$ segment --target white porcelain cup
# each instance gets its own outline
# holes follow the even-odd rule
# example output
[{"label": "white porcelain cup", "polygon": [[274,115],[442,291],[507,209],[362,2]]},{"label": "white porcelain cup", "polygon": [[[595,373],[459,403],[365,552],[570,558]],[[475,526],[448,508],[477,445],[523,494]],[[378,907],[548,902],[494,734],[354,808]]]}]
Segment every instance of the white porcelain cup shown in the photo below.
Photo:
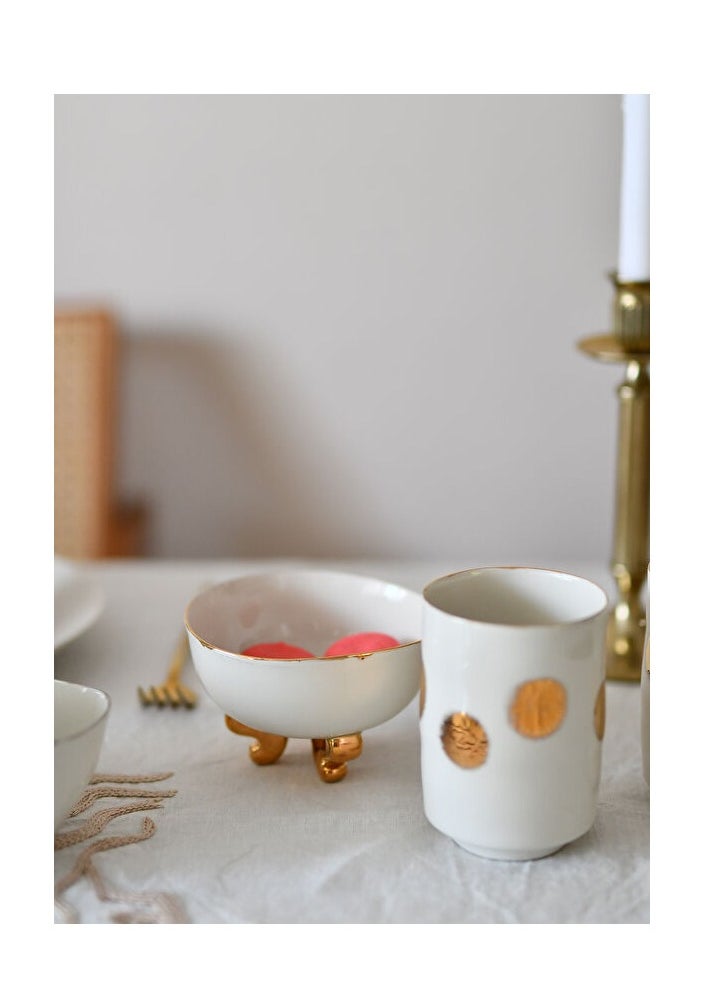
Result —
[{"label": "white porcelain cup", "polygon": [[586,579],[559,572],[532,568],[496,567],[464,571],[434,580],[424,590],[422,650],[424,680],[421,698],[421,764],[424,810],[430,823],[470,853],[496,859],[527,860],[546,856],[589,831],[595,818],[605,720],[605,665],[604,642],[608,602],[604,590]]},{"label": "white porcelain cup", "polygon": [[110,707],[110,697],[103,690],[55,679],[54,684],[54,826],[56,831],[63,822],[88,783],[97,766],[103,743]]}]

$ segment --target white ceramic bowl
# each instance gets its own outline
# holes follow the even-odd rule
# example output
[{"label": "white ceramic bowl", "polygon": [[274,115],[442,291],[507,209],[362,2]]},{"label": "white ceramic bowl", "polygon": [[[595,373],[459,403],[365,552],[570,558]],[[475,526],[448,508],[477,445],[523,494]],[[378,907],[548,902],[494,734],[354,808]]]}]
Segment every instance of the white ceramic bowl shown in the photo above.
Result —
[{"label": "white ceramic bowl", "polygon": [[110,697],[101,690],[78,684],[55,680],[54,685],[54,819],[55,830],[64,821],[96,769],[104,737],[110,706]]},{"label": "white ceramic bowl", "polygon": [[[291,738],[326,738],[361,732],[391,719],[409,703],[419,690],[421,670],[420,643],[422,599],[419,593],[374,578],[322,570],[287,570],[262,572],[223,583],[201,593],[187,607],[185,616],[193,664],[206,691],[225,714],[256,730]],[[321,656],[331,643],[347,635],[371,631],[382,632],[400,641],[399,647],[359,655],[295,660],[281,660],[244,656],[241,651],[260,641],[286,641]]]}]

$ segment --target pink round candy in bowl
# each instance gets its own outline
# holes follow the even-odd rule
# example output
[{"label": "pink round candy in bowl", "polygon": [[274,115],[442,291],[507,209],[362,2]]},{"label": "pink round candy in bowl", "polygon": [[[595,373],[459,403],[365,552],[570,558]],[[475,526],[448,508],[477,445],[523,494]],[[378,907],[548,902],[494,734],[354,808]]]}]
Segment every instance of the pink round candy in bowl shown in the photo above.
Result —
[{"label": "pink round candy in bowl", "polygon": [[[421,675],[420,635],[422,607],[421,595],[395,584],[364,576],[333,571],[302,569],[260,572],[222,583],[200,593],[187,605],[185,619],[193,665],[207,693],[226,715],[226,725],[236,733],[256,738],[249,755],[256,764],[270,764],[279,758],[289,737],[310,739],[318,773],[324,781],[336,781],[346,774],[346,762],[362,753],[361,732],[385,722],[404,709],[419,691]],[[346,636],[377,631],[398,641],[398,646],[365,653],[323,657],[329,646]],[[289,643],[314,654],[312,658],[268,658],[245,655],[242,651],[260,642]]]}]

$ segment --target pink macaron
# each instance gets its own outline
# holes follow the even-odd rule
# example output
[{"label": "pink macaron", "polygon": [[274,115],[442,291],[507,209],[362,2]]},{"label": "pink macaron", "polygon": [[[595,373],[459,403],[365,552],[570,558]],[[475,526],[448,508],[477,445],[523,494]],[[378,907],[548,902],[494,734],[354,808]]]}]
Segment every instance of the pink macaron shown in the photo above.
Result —
[{"label": "pink macaron", "polygon": [[346,636],[338,640],[329,646],[323,655],[327,657],[364,654],[399,647],[399,641],[391,636],[383,633],[375,632],[363,632]]},{"label": "pink macaron", "polygon": [[310,652],[296,645],[280,641],[282,642],[264,642],[255,644],[242,649],[242,654],[260,658],[267,658],[288,660],[312,658],[316,657]]}]

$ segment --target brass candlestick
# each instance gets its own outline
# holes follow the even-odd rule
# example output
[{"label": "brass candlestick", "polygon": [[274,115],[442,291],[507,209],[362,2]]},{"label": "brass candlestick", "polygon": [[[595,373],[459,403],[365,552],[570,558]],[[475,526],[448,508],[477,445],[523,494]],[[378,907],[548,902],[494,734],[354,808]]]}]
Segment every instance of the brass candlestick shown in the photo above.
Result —
[{"label": "brass candlestick", "polygon": [[649,560],[650,425],[650,282],[622,282],[612,275],[615,292],[613,311],[613,333],[586,338],[577,345],[584,353],[600,361],[625,364],[625,376],[617,391],[620,405],[616,473],[615,522],[612,569],[618,592],[618,599],[609,618],[607,638],[607,679],[639,682],[642,664],[646,617],[641,595],[646,578]]}]

